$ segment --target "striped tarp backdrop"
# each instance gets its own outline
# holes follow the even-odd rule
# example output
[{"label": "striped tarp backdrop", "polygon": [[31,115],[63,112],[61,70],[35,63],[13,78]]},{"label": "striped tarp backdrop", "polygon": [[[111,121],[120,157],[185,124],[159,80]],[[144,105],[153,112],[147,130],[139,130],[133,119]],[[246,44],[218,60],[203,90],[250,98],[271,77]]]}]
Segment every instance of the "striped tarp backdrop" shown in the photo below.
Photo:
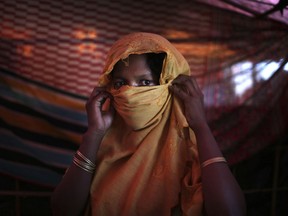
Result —
[{"label": "striped tarp backdrop", "polygon": [[[119,1],[106,0],[95,1],[81,0],[42,1],[28,0],[24,1],[2,0],[0,4],[0,157],[0,173],[31,182],[52,187],[56,185],[71,162],[73,156],[81,141],[81,137],[87,126],[85,107],[86,100],[92,90],[96,85],[104,64],[106,55],[113,42],[122,36],[135,31],[152,32],[162,35],[172,42],[175,46],[188,60],[192,73],[196,77],[205,96],[205,105],[209,122],[219,144],[230,164],[234,165],[253,155],[265,147],[273,143],[287,132],[288,125],[288,86],[288,39],[287,12],[272,19],[256,18],[257,14],[263,12],[269,6],[257,7],[246,11],[235,6],[237,1],[198,1],[154,1],[150,0],[136,1],[131,0]],[[246,7],[254,3],[246,1]]]}]

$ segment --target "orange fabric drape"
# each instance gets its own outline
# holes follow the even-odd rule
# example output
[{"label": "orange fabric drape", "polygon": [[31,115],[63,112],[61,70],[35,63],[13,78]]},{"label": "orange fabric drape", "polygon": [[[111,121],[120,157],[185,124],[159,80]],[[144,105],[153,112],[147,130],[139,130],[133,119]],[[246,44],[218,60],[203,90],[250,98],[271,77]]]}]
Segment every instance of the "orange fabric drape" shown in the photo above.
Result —
[{"label": "orange fabric drape", "polygon": [[189,129],[180,104],[168,90],[169,82],[180,74],[189,74],[189,67],[183,56],[165,39],[158,35],[147,33],[133,33],[117,41],[110,51],[102,80],[103,85],[109,81],[107,77],[114,64],[121,59],[125,59],[129,54],[139,54],[149,52],[165,52],[167,56],[163,64],[163,68],[160,80],[160,85],[151,87],[123,87],[118,90],[111,90],[117,115],[112,127],[105,136],[98,154],[98,167],[91,188],[91,205],[92,215],[170,215],[174,208],[182,209],[183,215],[201,215],[202,209],[202,191],[199,165],[196,142],[193,131]]}]

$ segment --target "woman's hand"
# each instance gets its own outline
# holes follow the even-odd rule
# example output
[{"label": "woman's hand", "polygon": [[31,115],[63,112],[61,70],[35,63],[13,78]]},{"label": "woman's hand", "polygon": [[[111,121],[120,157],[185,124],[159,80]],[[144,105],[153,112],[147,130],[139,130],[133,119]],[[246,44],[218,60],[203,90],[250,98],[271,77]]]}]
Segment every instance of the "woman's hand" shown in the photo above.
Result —
[{"label": "woman's hand", "polygon": [[[89,198],[91,183],[94,175],[81,169],[73,163],[71,165],[63,177],[60,183],[55,190],[52,197],[52,203],[53,215],[81,215],[87,204]],[[82,143],[78,150],[91,161],[95,163],[97,159],[97,152],[101,144],[103,138],[107,130],[112,124],[114,114],[114,110],[112,106],[109,106],[107,110],[105,107],[106,101],[113,100],[112,96],[103,88],[95,87],[86,103],[86,108],[88,119],[88,129],[82,138]]]},{"label": "woman's hand", "polygon": [[172,81],[172,86],[171,84],[170,89],[175,95],[177,97],[183,102],[184,108],[184,114],[187,120],[190,127],[195,130],[196,129],[204,124],[207,124],[206,119],[204,108],[204,98],[203,94],[196,81],[194,77],[185,75],[179,75],[176,79]]},{"label": "woman's hand", "polygon": [[[86,104],[86,108],[88,119],[88,131],[93,132],[101,132],[105,133],[112,123],[114,115],[114,109],[111,104],[111,100],[113,99],[111,94],[107,92],[105,88],[101,87],[95,87],[90,96]],[[107,105],[107,102],[110,103],[108,108],[104,106]]]}]

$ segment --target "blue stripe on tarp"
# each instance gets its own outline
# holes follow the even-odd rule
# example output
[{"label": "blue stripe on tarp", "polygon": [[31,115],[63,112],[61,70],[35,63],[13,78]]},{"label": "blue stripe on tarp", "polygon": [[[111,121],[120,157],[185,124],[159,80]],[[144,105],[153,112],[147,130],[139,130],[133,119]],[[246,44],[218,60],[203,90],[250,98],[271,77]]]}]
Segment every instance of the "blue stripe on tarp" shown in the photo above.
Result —
[{"label": "blue stripe on tarp", "polygon": [[32,85],[37,86],[44,89],[55,92],[57,94],[61,94],[74,98],[78,99],[82,99],[86,100],[87,98],[88,97],[84,96],[66,91],[61,89],[56,88],[46,84],[45,83],[30,79],[26,77],[11,71],[0,67],[0,74],[6,75],[7,76],[15,78],[13,79],[21,80],[28,83],[28,85]]},{"label": "blue stripe on tarp", "polygon": [[15,162],[8,161],[0,158],[0,173],[14,177],[25,181],[32,182],[36,184],[54,187],[61,181],[62,175],[48,169],[30,165],[23,164]]},{"label": "blue stripe on tarp", "polygon": [[37,111],[32,108],[34,107],[30,107],[14,102],[9,101],[11,100],[6,100],[6,99],[0,96],[0,102],[1,100],[0,106],[2,106],[11,111],[15,112],[15,114],[19,113],[20,114],[25,115],[33,120],[34,117],[44,120],[54,126],[60,129],[62,129],[79,134],[79,133],[82,134],[86,129],[86,127],[82,125],[76,124],[55,118]]},{"label": "blue stripe on tarp", "polygon": [[29,140],[33,142],[40,143],[43,145],[53,146],[62,148],[74,150],[79,147],[79,143],[74,140],[56,137],[47,134],[35,132],[28,130],[27,131],[24,127],[20,127],[14,126],[8,123],[0,118],[0,128],[3,128],[13,132],[16,136],[23,138],[21,139]]},{"label": "blue stripe on tarp", "polygon": [[28,142],[24,140],[19,138],[10,132],[4,130],[0,130],[1,141],[0,142],[0,147],[4,149],[11,150],[22,153],[22,154],[27,155],[36,159],[42,162],[43,163],[54,166],[58,168],[66,168],[71,164],[74,153],[74,151],[56,148],[33,142]]},{"label": "blue stripe on tarp", "polygon": [[44,114],[63,120],[83,125],[87,125],[87,119],[85,111],[83,109],[83,112],[73,110],[68,107],[63,108],[65,107],[57,106],[52,104],[46,103],[34,97],[29,96],[19,92],[14,91],[11,87],[4,85],[0,83],[0,96],[11,101],[19,103],[29,107],[33,107],[33,109],[38,111]]}]

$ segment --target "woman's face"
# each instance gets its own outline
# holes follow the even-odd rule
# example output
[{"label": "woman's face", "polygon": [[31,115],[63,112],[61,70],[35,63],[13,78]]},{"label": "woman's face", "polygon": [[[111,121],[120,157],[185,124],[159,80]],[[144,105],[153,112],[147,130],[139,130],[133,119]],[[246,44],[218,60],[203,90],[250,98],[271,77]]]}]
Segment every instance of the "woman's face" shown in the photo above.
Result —
[{"label": "woman's face", "polygon": [[159,83],[157,76],[153,75],[153,74],[147,63],[145,55],[130,55],[128,59],[129,59],[129,62],[127,62],[127,67],[122,61],[120,64],[116,64],[114,71],[113,69],[112,78],[112,84],[114,88],[114,89],[118,89],[122,87],[123,85],[134,86],[138,87],[139,86],[151,86],[158,85]]}]

